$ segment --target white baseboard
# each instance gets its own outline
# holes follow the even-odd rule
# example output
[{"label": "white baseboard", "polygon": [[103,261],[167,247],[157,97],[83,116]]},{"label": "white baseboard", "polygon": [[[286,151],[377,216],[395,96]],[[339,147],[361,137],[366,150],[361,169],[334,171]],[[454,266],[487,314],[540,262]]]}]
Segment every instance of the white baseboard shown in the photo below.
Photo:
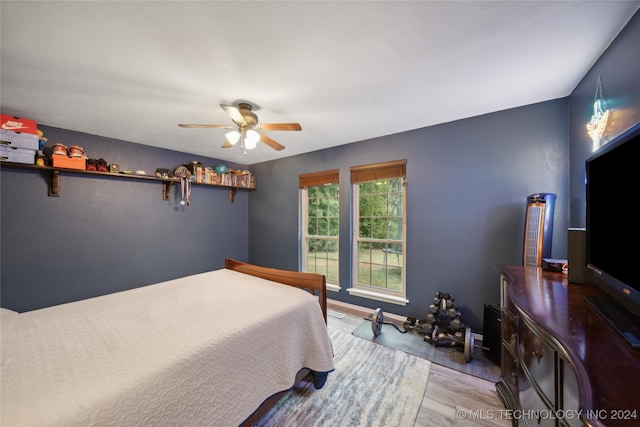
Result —
[{"label": "white baseboard", "polygon": [[[365,318],[366,317],[372,316],[375,310],[356,305],[330,299],[327,299],[327,304],[328,308],[333,308],[337,310],[357,316]],[[384,311],[385,318],[391,319],[403,323],[406,319],[406,317]]]},{"label": "white baseboard", "polygon": [[[328,297],[327,301],[327,305],[330,310],[332,308],[338,311],[364,318],[367,317],[372,316],[375,310],[364,307],[330,299]],[[383,316],[387,319],[391,319],[396,323],[402,324],[408,319],[404,316],[391,313],[385,311]],[[483,340],[483,334],[473,333],[475,340],[482,342]]]}]

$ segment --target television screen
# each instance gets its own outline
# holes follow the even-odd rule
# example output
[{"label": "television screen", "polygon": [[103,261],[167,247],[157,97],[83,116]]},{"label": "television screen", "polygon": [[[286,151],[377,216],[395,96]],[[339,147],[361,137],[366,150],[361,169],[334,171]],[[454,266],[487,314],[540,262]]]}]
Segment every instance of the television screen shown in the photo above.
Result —
[{"label": "television screen", "polygon": [[[640,327],[634,316],[640,317],[640,264],[639,260],[640,228],[640,214],[635,210],[638,201],[634,199],[640,190],[640,123],[639,123],[599,149],[586,162],[586,209],[587,267],[595,273],[598,285],[617,303],[621,304],[627,312],[622,313],[631,322]],[[621,313],[617,312],[610,315],[620,317]],[[614,310],[610,307],[602,310]]]}]

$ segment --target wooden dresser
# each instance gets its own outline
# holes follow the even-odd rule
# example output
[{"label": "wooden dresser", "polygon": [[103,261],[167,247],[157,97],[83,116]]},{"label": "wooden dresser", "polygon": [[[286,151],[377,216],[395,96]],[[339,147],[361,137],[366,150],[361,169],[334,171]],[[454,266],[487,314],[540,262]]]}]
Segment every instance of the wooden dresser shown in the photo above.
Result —
[{"label": "wooden dresser", "polygon": [[540,268],[516,266],[500,266],[502,359],[501,376],[496,388],[514,425],[535,426],[640,426],[640,350],[635,350],[604,321],[583,299],[588,295],[601,295],[602,291],[595,287],[569,283],[565,274],[544,271]]}]

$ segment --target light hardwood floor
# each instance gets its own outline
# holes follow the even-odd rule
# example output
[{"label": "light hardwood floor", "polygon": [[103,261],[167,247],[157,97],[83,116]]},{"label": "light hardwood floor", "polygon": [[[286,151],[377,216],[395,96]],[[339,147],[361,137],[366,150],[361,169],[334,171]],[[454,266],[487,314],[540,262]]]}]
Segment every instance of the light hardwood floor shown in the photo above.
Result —
[{"label": "light hardwood floor", "polygon": [[[473,376],[432,363],[425,393],[414,427],[441,426],[511,426],[511,422],[508,418],[508,414],[497,395],[494,383],[481,378]],[[329,300],[329,307],[328,326],[346,333],[351,333],[362,321],[363,317],[370,313],[363,312],[352,306],[337,305]],[[341,318],[333,317],[331,313],[345,316]]]}]

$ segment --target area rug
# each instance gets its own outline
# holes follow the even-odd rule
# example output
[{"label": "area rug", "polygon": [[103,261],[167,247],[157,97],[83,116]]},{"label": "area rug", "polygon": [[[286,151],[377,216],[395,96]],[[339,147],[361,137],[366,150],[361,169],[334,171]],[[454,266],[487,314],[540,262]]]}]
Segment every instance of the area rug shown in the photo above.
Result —
[{"label": "area rug", "polygon": [[401,351],[458,371],[494,382],[498,381],[500,374],[500,366],[490,360],[480,348],[474,348],[471,361],[467,363],[463,353],[454,348],[436,347],[424,341],[424,336],[412,331],[402,334],[393,325],[383,324],[379,336],[373,334],[370,320],[365,320],[352,332],[354,336]]},{"label": "area rug", "polygon": [[391,427],[414,426],[417,414],[423,399],[430,371],[430,362],[424,359],[361,339],[345,333],[329,328],[329,332],[334,348],[335,371],[330,373],[326,383],[322,389],[316,390],[311,383],[303,383],[290,391],[254,425],[259,427],[296,426],[342,426]]}]

